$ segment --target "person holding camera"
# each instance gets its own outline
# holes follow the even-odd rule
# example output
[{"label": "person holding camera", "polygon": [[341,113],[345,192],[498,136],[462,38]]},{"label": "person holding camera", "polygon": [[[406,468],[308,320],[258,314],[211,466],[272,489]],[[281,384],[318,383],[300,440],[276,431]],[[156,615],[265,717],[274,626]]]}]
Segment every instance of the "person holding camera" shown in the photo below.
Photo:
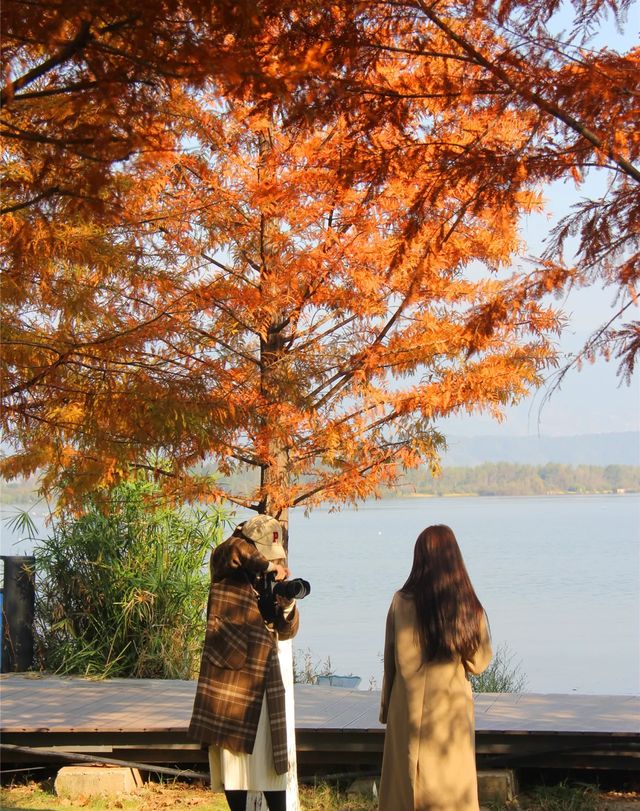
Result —
[{"label": "person holding camera", "polygon": [[403,587],[395,593],[387,617],[384,653],[384,673],[381,700],[380,721],[386,725],[378,811],[479,811],[474,742],[474,711],[469,674],[479,674],[489,665],[492,653],[485,612],[473,588],[453,531],[443,524],[425,528],[417,538],[411,572]]},{"label": "person holding camera", "polygon": [[278,585],[288,577],[282,527],[276,519],[266,515],[259,515],[238,526],[230,537],[214,549],[211,558],[211,585],[207,610],[207,626],[198,683],[189,731],[191,737],[208,745],[212,790],[224,790],[231,811],[245,811],[248,791],[263,791],[270,811],[286,811],[287,772],[289,767],[286,728],[285,695],[278,654],[278,639],[291,639],[296,633],[300,622],[295,602],[288,592],[278,593]]}]

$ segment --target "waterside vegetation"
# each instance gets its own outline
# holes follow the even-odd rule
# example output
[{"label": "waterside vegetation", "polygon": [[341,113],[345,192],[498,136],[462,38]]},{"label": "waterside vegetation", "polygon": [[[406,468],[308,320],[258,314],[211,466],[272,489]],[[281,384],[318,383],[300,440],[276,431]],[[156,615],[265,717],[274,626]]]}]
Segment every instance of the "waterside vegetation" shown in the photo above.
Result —
[{"label": "waterside vegetation", "polygon": [[35,625],[37,656],[40,668],[54,673],[102,677],[167,678],[178,679],[193,678],[197,673],[204,630],[203,614],[209,582],[205,564],[212,545],[220,540],[226,518],[220,509],[175,509],[160,498],[157,484],[140,475],[102,494],[85,498],[82,515],[64,512],[53,521],[47,538],[35,542],[38,576]]},{"label": "waterside vegetation", "polygon": [[482,674],[470,676],[471,685],[474,693],[517,693],[525,691],[527,680],[525,673],[521,670],[521,663],[515,660],[515,654],[506,643],[499,643],[496,648],[491,664]]},{"label": "waterside vegetation", "polygon": [[486,463],[472,467],[457,467],[443,468],[440,477],[434,477],[424,468],[407,472],[401,485],[388,492],[393,495],[403,495],[420,494],[436,496],[455,495],[502,496],[527,496],[532,495],[640,492],[640,466],[618,465],[599,466],[593,465],[574,465],[551,463],[538,466],[501,462],[497,463]]},{"label": "waterside vegetation", "polygon": [[[542,465],[531,465],[502,462],[471,466],[443,467],[440,476],[434,477],[426,466],[413,471],[407,471],[396,486],[383,491],[384,498],[418,495],[445,496],[454,495],[477,496],[521,496],[561,494],[640,493],[640,466],[614,464],[605,466],[549,463]],[[37,499],[38,480],[34,477],[4,483],[0,491],[0,504],[33,504]],[[235,492],[249,492],[254,485],[254,476],[247,472],[238,471],[231,477],[219,479],[220,485]]]}]

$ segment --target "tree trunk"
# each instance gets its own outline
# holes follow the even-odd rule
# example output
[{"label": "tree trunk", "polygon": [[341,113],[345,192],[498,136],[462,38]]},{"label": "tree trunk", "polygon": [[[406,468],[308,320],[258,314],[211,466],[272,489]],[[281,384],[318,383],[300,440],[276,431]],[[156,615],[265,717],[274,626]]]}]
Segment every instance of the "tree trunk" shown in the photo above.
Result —
[{"label": "tree trunk", "polygon": [[[275,485],[276,493],[286,492],[289,479],[289,458],[288,449],[283,443],[277,423],[277,409],[284,397],[280,375],[286,350],[284,336],[286,320],[283,313],[278,313],[269,326],[265,337],[260,340],[260,388],[265,406],[265,412],[261,419],[263,429],[267,437],[267,457],[261,465],[259,512],[274,516],[284,525],[283,546],[288,553],[288,505],[270,491]],[[288,751],[290,768],[287,777],[287,811],[299,811],[295,733],[295,717],[293,671],[293,644],[291,640],[277,643],[285,694]],[[263,259],[261,286],[263,296],[269,296],[269,277],[266,259],[268,253],[263,220],[261,252]],[[261,792],[249,792],[247,807],[251,811],[268,811],[266,802]]]}]

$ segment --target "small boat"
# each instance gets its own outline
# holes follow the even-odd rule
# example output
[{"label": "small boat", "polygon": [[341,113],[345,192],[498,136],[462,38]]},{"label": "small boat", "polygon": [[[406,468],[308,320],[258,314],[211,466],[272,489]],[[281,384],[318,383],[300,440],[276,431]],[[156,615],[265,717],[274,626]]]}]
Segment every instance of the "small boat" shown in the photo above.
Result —
[{"label": "small boat", "polygon": [[353,689],[357,689],[361,682],[361,677],[352,675],[343,676],[341,675],[324,675],[316,677],[316,684],[320,686],[327,686],[348,688]]}]

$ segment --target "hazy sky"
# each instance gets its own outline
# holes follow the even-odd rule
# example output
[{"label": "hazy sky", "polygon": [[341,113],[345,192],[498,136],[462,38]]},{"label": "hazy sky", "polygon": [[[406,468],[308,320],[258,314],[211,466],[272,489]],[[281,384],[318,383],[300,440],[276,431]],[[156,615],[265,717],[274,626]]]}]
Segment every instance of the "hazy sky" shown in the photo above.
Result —
[{"label": "hazy sky", "polygon": [[[447,433],[465,435],[489,434],[512,435],[543,434],[547,436],[634,430],[640,430],[640,376],[636,370],[631,386],[619,383],[616,361],[597,360],[594,364],[586,364],[579,370],[575,368],[566,375],[561,387],[545,398],[551,386],[544,387],[526,401],[508,410],[506,421],[499,423],[489,417],[461,417],[448,420],[443,427]],[[569,321],[558,343],[560,351],[567,357],[581,347],[590,333],[611,318],[616,290],[595,286],[571,292],[567,298],[558,302]],[[598,191],[594,182],[577,191],[572,183],[553,185],[544,192],[548,202],[546,214],[529,218],[523,225],[522,234],[527,243],[530,255],[542,251],[544,238],[556,218],[577,198]],[[626,313],[625,321],[640,320],[640,306],[636,306]]]},{"label": "hazy sky", "polygon": [[[545,399],[545,388],[515,408],[509,409],[505,422],[499,423],[488,417],[462,417],[448,420],[443,427],[447,433],[466,435],[487,434],[514,435],[543,434],[547,436],[634,430],[640,430],[640,376],[636,370],[631,386],[621,384],[616,374],[618,362],[599,360],[593,364],[585,364],[581,370],[572,369],[565,378],[561,387]],[[560,351],[568,357],[582,346],[589,335],[598,327],[607,322],[614,312],[615,288],[594,287],[572,291],[566,299],[557,302],[567,317],[568,323],[558,343]],[[544,190],[546,213],[529,217],[522,225],[521,233],[527,247],[523,252],[521,260],[514,263],[516,267],[526,270],[526,255],[537,255],[543,251],[545,238],[558,218],[568,211],[572,203],[583,197],[597,198],[603,189],[602,177],[592,177],[578,190],[572,181],[556,183]],[[640,304],[626,311],[624,321],[640,321]]]},{"label": "hazy sky", "polygon": [[[506,421],[500,424],[488,417],[462,417],[448,420],[443,427],[448,434],[472,435],[476,434],[529,435],[542,434],[547,436],[634,430],[640,430],[640,376],[637,371],[631,386],[621,385],[616,375],[616,363],[599,360],[594,364],[572,371],[566,376],[561,389],[555,391],[545,402],[544,389],[518,406],[508,410]],[[545,213],[528,218],[522,225],[522,234],[528,249],[523,255],[540,253],[544,246],[544,239],[556,220],[569,210],[572,203],[583,197],[597,197],[604,189],[604,172],[591,177],[583,187],[576,189],[573,182],[556,183],[543,191],[547,203]],[[570,321],[559,343],[561,351],[569,353],[577,350],[591,332],[611,317],[615,291],[592,288],[573,292],[561,305]],[[632,3],[621,31],[611,20],[602,26],[600,32],[592,39],[592,47],[606,46],[623,51],[639,45],[640,1]],[[640,305],[626,313],[625,321],[640,320]]]},{"label": "hazy sky", "polygon": [[508,410],[504,422],[499,423],[489,417],[473,416],[451,418],[439,425],[447,435],[471,436],[476,435],[506,435],[513,436],[532,435],[555,436],[640,430],[640,394],[637,375],[632,388],[619,388],[614,366],[599,362],[593,366],[588,366],[579,372],[572,372],[566,377],[561,389],[554,392],[548,400],[544,401],[544,389],[515,407]]}]

